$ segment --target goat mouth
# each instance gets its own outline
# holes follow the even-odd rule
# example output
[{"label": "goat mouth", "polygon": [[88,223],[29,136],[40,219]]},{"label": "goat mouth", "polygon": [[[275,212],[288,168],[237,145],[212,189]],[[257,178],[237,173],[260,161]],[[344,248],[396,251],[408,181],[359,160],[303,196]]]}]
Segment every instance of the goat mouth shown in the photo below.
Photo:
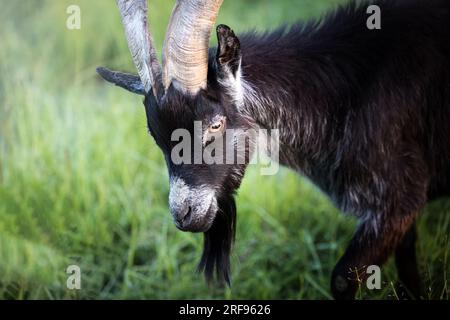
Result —
[{"label": "goat mouth", "polygon": [[213,212],[213,202],[215,201],[211,201],[204,217],[203,218],[203,223],[199,227],[197,230],[193,231],[195,233],[204,233],[208,231],[211,227],[213,224],[215,217],[215,213],[217,212]]},{"label": "goat mouth", "polygon": [[206,212],[205,219],[205,220],[208,220],[200,232],[207,232],[211,227],[212,226],[215,219],[216,212],[212,212],[213,210],[213,203],[214,201],[212,200]]},{"label": "goat mouth", "polygon": [[191,230],[192,233],[196,233],[207,232],[211,227],[214,220],[214,212],[212,212],[213,201],[211,201],[207,210],[204,217],[202,217],[202,221],[199,223],[195,229],[196,230]]}]

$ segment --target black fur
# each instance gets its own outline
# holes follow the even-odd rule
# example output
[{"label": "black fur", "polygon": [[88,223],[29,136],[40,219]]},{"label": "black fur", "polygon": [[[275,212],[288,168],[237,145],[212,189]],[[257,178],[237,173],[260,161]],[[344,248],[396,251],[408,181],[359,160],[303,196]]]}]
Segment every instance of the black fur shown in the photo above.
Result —
[{"label": "black fur", "polygon": [[204,273],[207,279],[210,283],[214,278],[214,273],[216,274],[216,278],[219,282],[224,281],[229,285],[231,285],[230,271],[230,253],[235,237],[236,215],[236,209],[235,200],[233,196],[219,200],[219,211],[212,226],[208,231],[204,233],[204,250],[197,270]]},{"label": "black fur", "polygon": [[[423,206],[431,200],[450,193],[450,0],[381,0],[347,4],[319,20],[282,28],[266,34],[249,33],[238,38],[227,26],[218,27],[219,49],[211,49],[208,73],[208,88],[193,96],[185,95],[171,86],[162,99],[156,99],[149,93],[145,101],[150,132],[164,153],[170,176],[180,176],[191,185],[212,184],[218,191],[219,210],[210,229],[205,232],[204,249],[199,268],[211,280],[215,271],[219,278],[229,282],[230,276],[229,256],[234,237],[235,211],[234,194],[241,182],[247,165],[174,165],[170,159],[170,134],[176,127],[191,130],[194,119],[208,123],[216,114],[226,116],[229,128],[249,128],[255,126],[280,129],[280,162],[306,176],[319,186],[342,211],[360,218],[360,224],[345,253],[336,266],[332,276],[331,289],[336,299],[349,299],[354,297],[358,284],[352,272],[359,269],[359,278],[365,280],[365,267],[374,264],[381,265],[395,252],[399,277],[411,296],[418,298],[421,294],[415,251],[415,221]],[[382,21],[381,30],[370,30],[365,26],[369,16],[366,12],[368,4],[377,4],[381,9]],[[244,96],[241,102],[233,88],[241,70]]]},{"label": "black fur", "polygon": [[411,0],[407,1],[371,1],[380,6],[382,15],[382,30],[370,30],[366,28],[366,5],[349,4],[328,15],[320,21],[296,25],[263,35],[248,34],[241,37],[243,79],[255,89],[256,102],[247,101],[244,108],[259,125],[269,128],[281,128],[282,163],[303,173],[317,185],[345,212],[360,218],[361,224],[349,247],[333,272],[332,289],[335,298],[353,298],[357,285],[348,271],[374,264],[382,265],[397,247],[397,260],[406,256],[410,263],[397,262],[401,279],[416,298],[420,296],[415,255],[400,253],[414,251],[414,239],[402,240],[406,234],[412,234],[416,217],[427,201],[450,193],[450,73],[450,2],[442,0]]}]

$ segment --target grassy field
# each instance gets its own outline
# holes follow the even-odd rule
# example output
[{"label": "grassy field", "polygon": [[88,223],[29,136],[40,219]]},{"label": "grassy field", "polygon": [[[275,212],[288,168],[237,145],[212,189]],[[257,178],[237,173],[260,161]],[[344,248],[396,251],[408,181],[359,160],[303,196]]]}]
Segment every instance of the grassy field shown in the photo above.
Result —
[{"label": "grassy field", "polygon": [[[355,221],[340,214],[324,196],[306,180],[285,169],[273,177],[260,176],[257,167],[249,170],[239,194],[237,242],[232,257],[233,289],[208,287],[195,270],[202,248],[202,236],[177,232],[167,208],[168,178],[161,154],[147,133],[145,115],[140,98],[105,84],[94,74],[97,66],[134,71],[114,2],[105,0],[94,1],[68,0],[52,1],[24,0],[18,1],[0,0],[0,146],[0,298],[29,299],[147,298],[162,299],[204,298],[291,299],[329,299],[329,277],[334,264],[342,253],[354,230]],[[427,207],[419,222],[420,238],[418,253],[428,298],[448,300],[450,269],[450,200],[433,203]],[[284,23],[319,15],[340,1],[334,0],[254,0],[236,1],[226,1],[217,22],[231,25],[237,33],[253,28],[264,30]],[[150,18],[159,53],[173,1],[152,0]],[[377,291],[360,290],[358,298],[396,299],[393,287],[396,276],[392,260],[382,272],[383,290]],[[72,264],[80,265],[82,275],[82,289],[71,291],[66,288],[66,267]],[[66,7],[75,3],[81,7],[81,30],[66,29]]]}]

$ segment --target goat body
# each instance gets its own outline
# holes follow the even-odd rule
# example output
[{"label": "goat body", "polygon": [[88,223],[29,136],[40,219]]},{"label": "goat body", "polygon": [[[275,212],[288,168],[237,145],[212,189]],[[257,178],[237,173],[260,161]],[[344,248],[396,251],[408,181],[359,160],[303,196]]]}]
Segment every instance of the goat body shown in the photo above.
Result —
[{"label": "goat body", "polygon": [[414,1],[375,1],[381,8],[382,29],[370,31],[366,26],[366,6],[355,4],[342,7],[319,22],[300,24],[262,35],[250,34],[241,37],[242,58],[241,83],[244,90],[241,111],[253,118],[260,126],[280,129],[281,151],[280,162],[306,175],[325,192],[341,210],[361,218],[361,224],[348,249],[333,272],[332,289],[336,297],[352,297],[355,291],[355,284],[350,282],[348,270],[374,264],[381,265],[396,248],[400,278],[412,293],[419,297],[419,288],[414,245],[414,220],[427,201],[450,194],[450,2],[442,0]]},{"label": "goat body", "polygon": [[[203,57],[207,56],[206,38],[222,1],[193,0],[177,2],[167,36],[162,70],[152,49],[149,56],[145,48],[153,48],[151,38],[136,37],[139,26],[146,35],[146,0],[139,0],[140,5],[128,7],[131,2],[121,1],[127,37],[140,77],[99,68],[99,72],[105,79],[133,92],[145,95],[145,105],[149,130],[165,156],[170,178],[169,206],[177,226],[180,230],[205,233],[204,250],[200,267],[210,279],[216,271],[222,279],[229,281],[229,256],[234,235],[236,210],[234,195],[243,178],[247,163],[222,165],[192,164],[191,155],[185,156],[190,163],[174,163],[172,153],[177,148],[170,136],[180,128],[194,136],[207,137],[226,137],[227,146],[236,149],[236,135],[231,137],[225,128],[236,129],[262,128],[279,130],[280,144],[280,163],[303,174],[319,186],[342,211],[360,218],[360,224],[345,253],[333,271],[331,286],[334,297],[342,299],[354,298],[358,285],[354,271],[358,271],[358,279],[365,280],[367,267],[371,265],[381,266],[394,251],[400,280],[412,296],[421,297],[415,249],[415,219],[429,200],[450,194],[450,2],[446,0],[382,0],[369,2],[381,9],[381,29],[370,29],[367,25],[369,3],[349,3],[318,21],[286,27],[265,34],[249,33],[238,38],[229,27],[221,25],[217,28],[218,48],[209,51],[209,59],[203,66]],[[184,39],[191,33],[202,54],[198,57]],[[194,121],[202,121],[201,135],[194,134]],[[202,7],[211,19],[196,20]],[[176,28],[178,19],[184,22],[182,30]],[[181,44],[174,44],[172,37],[180,34],[177,41]]]}]

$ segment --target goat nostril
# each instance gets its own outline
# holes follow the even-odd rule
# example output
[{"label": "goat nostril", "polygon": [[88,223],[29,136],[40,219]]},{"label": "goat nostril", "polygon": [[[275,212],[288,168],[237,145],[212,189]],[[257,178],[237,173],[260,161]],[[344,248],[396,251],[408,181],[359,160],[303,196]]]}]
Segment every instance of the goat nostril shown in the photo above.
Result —
[{"label": "goat nostril", "polygon": [[182,222],[184,222],[188,221],[191,216],[192,209],[190,205],[188,208],[188,209],[185,214],[183,218],[182,216]]},{"label": "goat nostril", "polygon": [[176,218],[176,220],[177,224],[181,227],[184,226],[185,223],[190,220],[192,210],[191,206],[188,206],[183,213],[179,214]]}]

